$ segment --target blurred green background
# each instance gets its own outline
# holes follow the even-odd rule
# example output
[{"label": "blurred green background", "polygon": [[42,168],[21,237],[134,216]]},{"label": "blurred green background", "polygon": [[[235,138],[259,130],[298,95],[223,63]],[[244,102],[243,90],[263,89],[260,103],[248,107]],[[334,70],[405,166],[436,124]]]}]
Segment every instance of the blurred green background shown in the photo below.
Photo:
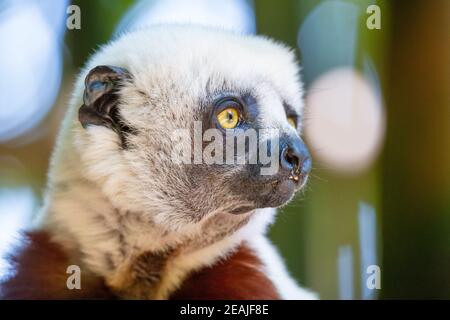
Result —
[{"label": "blurred green background", "polygon": [[[302,284],[319,293],[323,299],[426,298],[450,299],[450,0],[415,1],[287,0],[281,1],[255,0],[243,1],[256,28],[256,33],[270,36],[294,48],[302,64],[306,90],[305,125],[305,138],[313,153],[314,167],[308,188],[292,203],[280,211],[277,221],[270,231],[270,236],[278,247],[294,277]],[[131,0],[82,0],[70,2],[81,9],[81,29],[67,30],[63,24],[61,38],[56,43],[61,55],[61,79],[56,95],[39,122],[24,132],[11,136],[0,134],[0,224],[0,241],[6,242],[11,230],[25,224],[29,216],[11,223],[17,217],[11,205],[16,205],[18,212],[34,211],[42,201],[49,159],[60,123],[77,73],[96,48],[110,39],[123,16],[136,2]],[[13,111],[9,110],[11,98],[6,92],[7,84],[0,82],[0,126],[6,126]],[[366,290],[367,266],[374,264],[381,267],[381,290]],[[374,4],[380,9],[381,29],[367,28],[368,7]],[[8,8],[13,2],[3,1],[0,6],[0,37]],[[55,14],[67,20],[66,4]],[[192,1],[192,13],[196,11],[202,1]],[[27,77],[17,82],[26,86]],[[5,39],[0,38],[2,46],[8,45]],[[53,11],[50,4],[43,12]],[[171,10],[181,10],[175,4]],[[343,114],[347,117],[335,122]]]}]

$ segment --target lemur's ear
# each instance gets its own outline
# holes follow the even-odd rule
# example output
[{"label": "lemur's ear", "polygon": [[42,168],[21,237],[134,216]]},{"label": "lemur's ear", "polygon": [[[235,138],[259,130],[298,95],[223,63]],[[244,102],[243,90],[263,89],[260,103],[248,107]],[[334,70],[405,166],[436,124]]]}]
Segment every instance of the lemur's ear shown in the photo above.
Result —
[{"label": "lemur's ear", "polygon": [[124,128],[118,118],[118,113],[117,106],[119,97],[118,90],[123,82],[131,78],[131,74],[126,70],[119,67],[102,65],[94,68],[89,72],[85,79],[85,89],[83,99],[84,104],[79,108],[79,120],[84,128],[90,125],[100,125],[108,127],[116,131],[120,134]]}]

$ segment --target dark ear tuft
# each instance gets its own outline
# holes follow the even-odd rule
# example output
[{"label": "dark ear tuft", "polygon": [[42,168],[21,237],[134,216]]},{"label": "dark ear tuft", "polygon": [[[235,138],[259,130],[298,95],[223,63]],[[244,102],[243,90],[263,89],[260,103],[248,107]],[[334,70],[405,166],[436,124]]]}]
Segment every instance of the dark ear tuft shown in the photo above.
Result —
[{"label": "dark ear tuft", "polygon": [[79,119],[83,127],[90,125],[100,125],[108,127],[119,132],[121,128],[117,118],[118,90],[123,82],[131,78],[131,74],[123,68],[111,66],[97,66],[89,72],[85,79],[85,89],[83,99],[84,103],[79,110]]}]

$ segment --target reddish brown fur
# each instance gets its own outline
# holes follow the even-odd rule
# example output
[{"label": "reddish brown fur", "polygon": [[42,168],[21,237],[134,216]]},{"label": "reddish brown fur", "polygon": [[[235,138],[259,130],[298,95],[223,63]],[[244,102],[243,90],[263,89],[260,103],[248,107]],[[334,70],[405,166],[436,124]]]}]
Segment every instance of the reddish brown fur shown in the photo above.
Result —
[{"label": "reddish brown fur", "polygon": [[[59,245],[50,241],[48,234],[41,232],[25,234],[25,240],[22,246],[9,260],[15,272],[11,278],[0,284],[0,298],[5,299],[113,299],[117,298],[106,288],[102,279],[82,272],[81,290],[69,290],[66,286],[67,279],[70,275],[66,273],[67,267],[71,264],[66,254]],[[272,283],[261,270],[261,263],[258,258],[246,245],[242,245],[235,253],[228,258],[217,263],[211,267],[205,268],[191,275],[177,292],[172,295],[171,299],[279,299],[278,294]]]},{"label": "reddish brown fur", "polygon": [[69,290],[66,285],[67,278],[71,275],[66,273],[67,268],[70,264],[67,256],[60,246],[55,243],[51,242],[47,234],[42,232],[27,233],[23,242],[18,250],[8,259],[16,275],[0,285],[0,298],[5,299],[108,299],[113,297],[109,292],[100,278],[90,275],[82,274],[81,290]]},{"label": "reddish brown fur", "polygon": [[173,295],[171,299],[185,299],[214,300],[218,299],[229,300],[271,300],[280,298],[272,282],[261,270],[262,264],[258,257],[243,243],[231,257],[217,263],[211,267],[203,269],[193,274],[186,280],[181,288]]}]

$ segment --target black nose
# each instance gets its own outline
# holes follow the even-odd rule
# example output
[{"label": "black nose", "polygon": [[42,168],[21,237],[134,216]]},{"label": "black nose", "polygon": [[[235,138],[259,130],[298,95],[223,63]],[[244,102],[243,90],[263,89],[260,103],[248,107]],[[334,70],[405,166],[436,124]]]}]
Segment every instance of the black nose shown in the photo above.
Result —
[{"label": "black nose", "polygon": [[280,158],[280,162],[281,168],[290,172],[296,175],[305,175],[310,172],[312,163],[310,155],[306,146],[299,138],[295,137],[296,138],[289,138],[284,145],[281,152]]}]

